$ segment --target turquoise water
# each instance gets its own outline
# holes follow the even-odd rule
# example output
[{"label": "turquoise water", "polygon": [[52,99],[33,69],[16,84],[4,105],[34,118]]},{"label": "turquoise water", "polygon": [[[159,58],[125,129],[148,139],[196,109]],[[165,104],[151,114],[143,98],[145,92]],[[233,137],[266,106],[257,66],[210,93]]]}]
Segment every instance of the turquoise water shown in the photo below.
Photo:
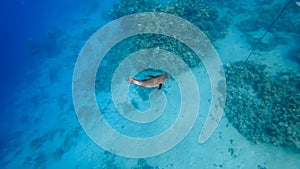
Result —
[{"label": "turquoise water", "polygon": [[[12,1],[1,4],[1,56],[0,75],[1,81],[0,162],[1,168],[104,168],[161,168],[270,168],[299,168],[300,160],[300,78],[299,74],[300,52],[300,2],[271,0],[225,1],[178,0],[178,1],[125,0],[105,2],[95,0],[89,1],[70,1],[66,0],[46,2]],[[85,84],[73,76],[79,56],[94,56],[92,52],[102,49],[103,40],[94,33],[105,25],[118,18],[139,12],[160,12],[172,14],[188,21],[202,31],[211,42],[222,64],[219,66],[205,55],[198,58],[196,52],[176,38],[159,34],[143,34],[122,40],[107,52],[99,66],[95,75],[94,94],[97,105],[103,116],[102,120],[97,121],[98,114],[89,114],[89,99],[83,94],[82,109],[77,109],[74,99],[76,91],[75,84]],[[214,99],[213,84],[217,78],[207,70],[207,64],[223,68],[226,80],[226,90],[222,86],[225,81],[217,85],[219,92],[227,94],[218,101],[224,102],[224,113],[219,120],[217,115],[211,115],[218,125],[206,142],[200,144],[198,140]],[[118,145],[120,149],[103,147],[91,136],[84,124],[97,125],[90,128],[104,127],[103,119],[116,131],[126,136],[146,139],[145,147],[134,146],[110,135],[109,130],[96,133],[98,139],[108,143],[108,147]],[[128,83],[128,77],[144,80],[163,73],[168,73],[172,76],[162,85],[162,89],[142,87]],[[131,32],[127,29],[136,24],[123,23],[106,32],[107,39],[113,39],[118,36],[113,31],[120,30]],[[169,130],[173,135],[149,145],[147,140]],[[146,150],[160,153],[152,155],[129,157],[120,153],[125,150],[134,154]],[[87,76],[94,63],[90,61],[83,69],[83,77]],[[90,48],[85,48],[93,38],[89,39],[92,35],[100,41]],[[163,50],[174,54],[181,62],[164,53],[155,54],[156,50]],[[143,57],[137,52],[150,48],[155,50]],[[137,122],[139,118],[154,118],[146,123]],[[183,119],[183,123],[178,128],[173,124],[179,119]],[[210,43],[196,40],[198,45],[204,44],[201,50]],[[182,137],[175,145],[168,148],[163,147],[172,144],[177,138]],[[204,53],[213,56],[214,50],[209,48]],[[138,67],[143,64],[147,68],[140,71]],[[170,21],[166,21],[159,29],[163,29]],[[197,112],[194,119],[192,111]],[[176,32],[185,32],[176,28]],[[252,49],[253,53],[246,59]]]}]

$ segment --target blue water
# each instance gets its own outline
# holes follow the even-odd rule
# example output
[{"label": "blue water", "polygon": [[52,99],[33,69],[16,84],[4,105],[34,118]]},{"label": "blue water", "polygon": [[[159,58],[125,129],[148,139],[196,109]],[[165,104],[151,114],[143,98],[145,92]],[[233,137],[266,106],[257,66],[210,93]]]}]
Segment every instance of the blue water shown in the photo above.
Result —
[{"label": "blue water", "polygon": [[[9,105],[14,103],[16,99],[20,97],[20,91],[25,90],[30,93],[32,86],[21,85],[25,82],[29,80],[27,74],[28,70],[40,69],[39,64],[41,62],[45,62],[47,57],[56,57],[54,50],[61,50],[55,40],[50,38],[56,38],[51,36],[49,32],[53,32],[65,29],[72,29],[71,21],[78,17],[86,15],[91,10],[102,7],[99,15],[103,12],[108,10],[111,4],[106,2],[100,2],[64,1],[47,1],[43,2],[35,1],[9,1],[11,2],[6,2],[1,5],[1,22],[4,24],[1,27],[1,35],[2,39],[1,46],[2,55],[1,60],[1,99],[1,134],[1,144],[5,144],[11,139],[5,139],[10,136],[19,123],[16,119],[23,114],[30,116],[30,112],[17,112]],[[35,77],[31,77],[30,81],[34,81]],[[96,27],[101,25],[100,21]],[[69,90],[72,86],[68,86]],[[8,108],[12,110],[5,110]],[[47,50],[42,52],[41,50]]]},{"label": "blue water", "polygon": [[[252,140],[254,136],[242,136],[252,132],[241,131],[244,125],[231,122],[223,115],[219,126],[207,143],[203,144],[198,144],[198,137],[205,120],[211,98],[209,78],[202,64],[193,65],[194,60],[187,62],[195,74],[201,96],[200,113],[193,128],[183,141],[170,150],[154,157],[144,158],[129,158],[120,156],[106,150],[95,144],[85,132],[78,121],[72,99],[72,83],[73,71],[78,54],[91,35],[104,25],[113,20],[108,13],[113,10],[117,0],[103,2],[98,0],[85,1],[81,0],[23,1],[13,0],[1,3],[0,8],[1,25],[0,30],[1,39],[0,86],[0,168],[101,168],[227,168],[278,168],[287,167],[296,169],[300,165],[299,107],[290,107],[294,114],[281,121],[274,116],[279,114],[268,112],[272,115],[274,125],[285,129],[278,132],[282,142],[272,140],[274,135],[273,128],[263,130],[269,133],[267,139],[260,135],[258,140]],[[195,2],[191,0],[179,0],[185,5],[186,13],[183,18],[189,20],[204,31],[213,43],[225,67],[245,59],[257,41],[287,2],[268,0],[250,0],[241,2],[209,0],[205,1],[212,7],[210,17],[225,17],[220,20],[205,20],[206,25],[202,25],[200,20],[191,20],[200,8],[187,7]],[[283,99],[291,99],[297,105],[299,101],[299,80],[300,52],[299,48],[300,36],[300,9],[295,0],[284,12],[268,33],[249,60],[257,64],[267,66],[268,75],[259,77],[275,76],[270,81],[280,78],[279,82],[270,84],[278,85],[276,89],[283,91],[278,98]],[[104,77],[98,74],[97,78],[104,81],[100,85],[100,91],[96,91],[98,103],[110,125],[115,125],[115,129],[126,135],[134,137],[148,137],[156,135],[171,127],[178,115],[180,108],[176,103],[180,102],[179,89],[174,78],[169,79],[160,91],[166,93],[167,98],[171,98],[165,112],[156,123],[144,124],[135,124],[131,126],[120,116],[114,107],[110,92],[110,79],[113,73],[112,67],[116,68],[123,56],[104,60]],[[158,88],[148,89],[130,85],[128,94],[135,108],[143,111],[149,108],[148,94]],[[253,110],[260,110],[264,108],[251,109],[256,106],[242,106],[235,100],[231,101],[227,111],[240,110],[246,107]],[[247,86],[239,90],[242,94],[233,96],[247,98],[243,94],[252,98],[257,96]],[[126,0],[130,7],[137,3],[142,4],[143,0]],[[165,5],[170,1],[160,0],[156,2]],[[128,55],[128,49],[122,49],[124,56]],[[149,72],[153,74],[162,73],[159,71]],[[258,116],[249,112],[248,116]],[[151,6],[154,2],[146,1]],[[289,134],[282,136],[282,131]],[[123,14],[129,14],[125,9]],[[243,79],[244,87],[247,81]],[[291,90],[285,90],[290,85]],[[263,14],[257,17],[256,13]],[[245,161],[250,157],[249,163]]]}]

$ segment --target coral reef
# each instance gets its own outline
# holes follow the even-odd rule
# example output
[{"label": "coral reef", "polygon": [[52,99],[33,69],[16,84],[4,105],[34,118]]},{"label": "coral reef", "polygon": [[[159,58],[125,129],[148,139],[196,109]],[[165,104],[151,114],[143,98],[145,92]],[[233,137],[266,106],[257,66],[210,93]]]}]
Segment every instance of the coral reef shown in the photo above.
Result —
[{"label": "coral reef", "polygon": [[40,153],[33,161],[34,163],[34,167],[35,169],[46,168],[46,164],[48,160],[47,154],[46,156],[44,153]]},{"label": "coral reef", "polygon": [[137,165],[131,169],[159,169],[159,167],[158,166],[154,167],[150,165],[149,165],[145,159],[138,159],[137,161]]},{"label": "coral reef", "polygon": [[111,153],[107,151],[105,151],[104,154],[104,156],[102,160],[102,166],[99,168],[106,169],[118,169],[118,165],[117,167],[115,160],[116,162],[115,158],[116,160],[116,155]]},{"label": "coral reef", "polygon": [[[151,0],[122,0],[117,4],[115,4],[113,9],[109,14],[112,20],[123,16],[135,13],[144,12],[163,12],[173,14],[183,18],[191,22],[200,28],[212,41],[226,37],[225,36],[231,20],[227,17],[219,18],[217,9],[207,4],[200,0],[180,0],[163,5]],[[122,41],[116,45],[108,52],[105,63],[119,63],[119,61],[131,54],[142,49],[151,48],[158,48],[166,50],[182,58],[191,68],[195,67],[201,63],[201,61],[193,51],[184,44],[175,39],[162,35],[148,34],[139,35],[133,36]],[[108,91],[111,89],[105,84],[111,80],[111,76],[110,72],[114,72],[117,65],[108,65],[102,64],[98,70],[96,84],[96,91]],[[170,63],[175,62],[172,60],[168,60]],[[105,73],[100,71],[105,69]]]},{"label": "coral reef", "polygon": [[[65,133],[64,129],[59,129],[51,130],[31,140],[28,146],[31,151],[37,154],[36,157],[32,155],[25,157],[22,163],[23,167],[34,166],[34,168],[46,168],[43,166],[45,166],[49,157],[51,157],[55,160],[60,160],[63,155],[69,151],[72,147],[77,145],[77,141],[82,131],[81,127],[77,126],[72,129],[66,133]],[[43,150],[45,149],[46,145],[50,143],[50,144],[54,142],[54,140],[59,139],[59,141],[62,136],[64,138],[58,148],[51,153],[44,153]]]},{"label": "coral reef", "polygon": [[[96,94],[100,91],[110,91],[110,85],[107,85],[111,80],[114,71],[118,65],[120,60],[122,60],[129,55],[142,49],[151,48],[158,48],[162,49],[167,50],[172,53],[181,58],[188,66],[192,68],[198,66],[201,62],[198,56],[188,47],[184,44],[175,39],[162,35],[148,34],[139,35],[133,36],[122,41],[115,45],[107,54],[104,61],[100,66],[97,73],[97,77],[95,82],[95,86]],[[176,61],[172,58],[166,58],[170,63],[174,63]]]},{"label": "coral reef", "polygon": [[158,5],[155,1],[151,0],[122,0],[118,3],[120,4],[115,4],[113,8],[113,11],[110,12],[109,15],[112,19],[116,19],[121,17],[127,15],[135,13],[146,12],[153,11]]},{"label": "coral reef", "polygon": [[31,142],[29,144],[29,148],[32,150],[37,150],[41,148],[47,141],[52,141],[55,136],[56,136],[57,132],[57,130],[50,130],[46,132],[44,132],[46,133],[31,140]]},{"label": "coral reef", "polygon": [[[262,31],[268,30],[269,27],[283,7],[283,4],[279,3],[274,4],[272,8],[269,6],[272,0],[266,0],[267,6],[263,6],[259,5],[260,7],[251,12],[251,17],[247,18],[236,24],[237,29],[244,33],[247,41],[253,48],[256,44],[258,40],[262,33],[257,32]],[[298,29],[300,26],[300,22],[296,21],[300,19],[298,14],[300,10],[295,5],[291,5],[278,19],[269,31],[268,36],[264,38],[264,40],[256,46],[258,50],[263,51],[268,51],[273,49],[279,45],[283,45],[288,44],[289,40],[286,35],[291,33],[298,34],[299,30]],[[262,0],[257,0],[257,4],[260,4],[261,4]]]},{"label": "coral reef", "polygon": [[300,64],[300,49],[295,49],[297,50],[293,50],[289,51],[288,58],[293,61],[299,64]]},{"label": "coral reef", "polygon": [[213,7],[214,6],[209,5],[201,0],[178,0],[174,2],[171,2],[167,4],[159,4],[152,0],[121,0],[119,4],[115,4],[113,10],[108,14],[112,19],[116,19],[123,16],[135,13],[144,12],[162,12],[176,15],[185,19],[189,21],[197,26],[208,36],[210,40],[215,41],[215,40],[224,38],[227,32],[230,23],[230,19],[226,17],[219,17],[217,8]]},{"label": "coral reef", "polygon": [[[191,22],[200,28],[212,41],[223,38],[225,37],[230,21],[229,19],[225,17],[221,18],[218,16],[218,12],[216,8],[212,7],[200,0],[181,0],[162,5],[150,0],[140,0],[136,1],[130,0],[121,0],[120,3],[116,4],[113,9],[109,14],[112,19],[116,19],[123,16],[135,13],[142,12],[161,12],[173,14],[183,18]],[[132,53],[142,49],[149,48],[158,48],[166,50],[171,52],[176,55],[181,57],[191,68],[196,67],[200,63],[200,59],[188,47],[177,40],[166,36],[153,34],[144,34],[131,37],[123,41],[118,44],[106,55],[114,57],[107,57],[113,59],[106,62],[115,63],[115,61],[121,59],[114,56],[120,56],[125,57]],[[96,88],[100,88],[103,89],[100,81],[96,81]],[[110,65],[110,68],[105,70],[113,69],[113,66]],[[99,76],[97,79],[101,79]]]},{"label": "coral reef", "polygon": [[54,30],[49,30],[44,37],[41,38],[43,39],[29,39],[27,42],[26,51],[28,56],[52,58],[60,54],[61,52],[66,46],[67,45],[64,40],[60,39],[60,38],[64,32],[62,30],[58,29],[52,29]]},{"label": "coral reef", "polygon": [[229,147],[228,149],[228,153],[229,152],[231,157],[233,158],[237,158],[239,155],[238,150],[237,152],[236,148],[233,148]]},{"label": "coral reef", "polygon": [[271,144],[286,147],[298,153],[300,152],[300,80],[299,76],[289,72],[280,73],[276,76],[272,76],[268,74],[264,65],[258,65],[251,62],[239,62],[234,64],[226,66],[227,92],[227,98],[225,110],[226,116],[230,123],[247,139],[254,143],[258,142],[271,143]]},{"label": "coral reef", "polygon": [[82,132],[81,127],[77,127],[75,128],[74,128],[66,134],[63,142],[60,147],[56,149],[52,156],[54,159],[59,160],[63,155],[64,154],[68,152],[74,146],[76,146],[78,141],[77,140],[81,133]]},{"label": "coral reef", "polygon": [[60,147],[61,148],[57,148],[53,154],[52,157],[56,160],[60,160],[64,153],[65,153],[63,149]]}]

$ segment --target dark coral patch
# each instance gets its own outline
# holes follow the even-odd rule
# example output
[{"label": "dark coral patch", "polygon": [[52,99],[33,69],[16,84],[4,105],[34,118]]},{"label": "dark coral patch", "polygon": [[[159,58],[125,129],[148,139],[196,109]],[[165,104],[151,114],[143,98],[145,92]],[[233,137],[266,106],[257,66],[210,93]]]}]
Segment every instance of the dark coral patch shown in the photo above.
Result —
[{"label": "dark coral patch", "polygon": [[270,143],[274,145],[278,145],[289,148],[297,152],[300,152],[300,87],[300,77],[290,72],[281,73],[274,77],[268,74],[264,65],[258,65],[251,62],[240,62],[226,66],[227,94],[227,100],[225,110],[226,116],[230,123],[246,138],[252,142],[261,142]]}]

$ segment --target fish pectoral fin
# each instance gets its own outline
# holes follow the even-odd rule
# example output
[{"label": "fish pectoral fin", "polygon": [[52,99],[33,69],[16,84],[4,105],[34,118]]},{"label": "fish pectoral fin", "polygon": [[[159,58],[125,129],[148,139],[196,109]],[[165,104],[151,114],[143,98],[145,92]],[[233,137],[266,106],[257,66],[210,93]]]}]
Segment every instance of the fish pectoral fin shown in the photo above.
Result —
[{"label": "fish pectoral fin", "polygon": [[160,90],[162,88],[162,84],[159,84],[158,90]]},{"label": "fish pectoral fin", "polygon": [[155,77],[156,76],[150,75],[147,76],[151,78]]}]

